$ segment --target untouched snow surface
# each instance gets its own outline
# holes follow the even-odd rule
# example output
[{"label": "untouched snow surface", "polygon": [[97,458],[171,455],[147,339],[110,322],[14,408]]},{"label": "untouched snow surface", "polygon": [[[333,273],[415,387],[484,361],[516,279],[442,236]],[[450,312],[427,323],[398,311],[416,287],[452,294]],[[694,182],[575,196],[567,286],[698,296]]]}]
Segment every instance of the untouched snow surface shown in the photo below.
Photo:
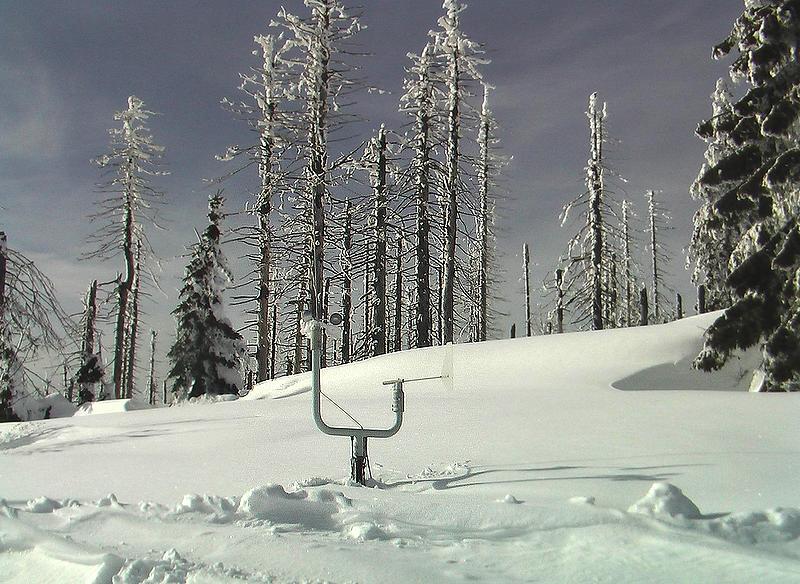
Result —
[{"label": "untouched snow surface", "polygon": [[[713,314],[666,325],[432,348],[394,354],[323,372],[323,391],[365,425],[391,426],[390,391],[381,381],[452,373],[449,379],[407,383],[405,421],[397,437],[369,442],[374,488],[349,485],[349,441],[321,434],[312,423],[308,374],[262,383],[243,400],[133,411],[128,403],[110,414],[0,425],[0,582],[156,583],[303,582],[800,582],[800,427],[800,394],[748,394],[754,355],[747,355],[712,376],[688,368]],[[323,400],[324,415],[331,424],[351,423],[329,401]]]}]

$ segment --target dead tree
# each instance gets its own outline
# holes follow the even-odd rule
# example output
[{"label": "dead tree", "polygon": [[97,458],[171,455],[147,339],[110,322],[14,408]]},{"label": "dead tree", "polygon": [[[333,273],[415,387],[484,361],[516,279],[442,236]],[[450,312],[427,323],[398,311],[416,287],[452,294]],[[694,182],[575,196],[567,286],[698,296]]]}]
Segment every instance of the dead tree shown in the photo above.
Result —
[{"label": "dead tree", "polygon": [[428,43],[419,56],[410,55],[414,65],[408,70],[409,75],[405,83],[406,92],[401,99],[401,110],[409,112],[413,117],[413,126],[406,146],[412,151],[410,171],[415,211],[415,282],[416,300],[414,311],[416,347],[427,347],[433,343],[433,331],[431,313],[431,295],[430,276],[431,266],[430,243],[430,206],[431,188],[434,181],[435,163],[431,155],[434,145],[432,125],[435,120],[434,95],[434,87],[431,78],[431,57],[432,47]]},{"label": "dead tree", "polygon": [[155,357],[157,332],[154,330],[150,330],[150,355],[148,373],[148,397],[149,395],[148,403],[151,405],[155,405],[157,388],[155,380]]},{"label": "dead tree", "polygon": [[440,29],[434,33],[435,49],[444,62],[445,71],[441,78],[446,96],[445,130],[446,138],[445,165],[445,194],[442,301],[442,344],[452,343],[454,339],[456,268],[457,260],[456,256],[460,205],[464,199],[463,184],[464,180],[460,166],[463,157],[461,143],[462,125],[466,108],[466,99],[470,82],[482,79],[477,67],[486,62],[478,56],[483,53],[479,45],[466,37],[460,27],[460,13],[466,8],[457,0],[444,0],[445,13],[439,20]]},{"label": "dead tree", "polygon": [[135,259],[135,275],[130,308],[129,323],[129,327],[127,332],[126,349],[125,388],[125,396],[130,400],[133,396],[135,381],[136,353],[138,336],[139,320],[139,305],[141,290],[141,253],[142,245],[140,239],[137,243],[137,247]]},{"label": "dead tree", "polygon": [[381,126],[376,140],[372,142],[369,154],[372,170],[372,181],[374,205],[373,217],[371,271],[372,292],[371,297],[371,326],[367,332],[370,336],[370,357],[386,353],[387,345],[387,294],[386,277],[387,255],[387,178],[386,135],[385,128]]},{"label": "dead tree", "polygon": [[532,336],[531,317],[531,305],[530,282],[530,270],[529,265],[530,261],[529,248],[527,243],[523,243],[523,263],[524,273],[525,295],[526,334],[526,336]]},{"label": "dead tree", "polygon": [[566,288],[570,297],[568,303],[574,306],[575,323],[586,323],[594,330],[600,330],[614,323],[606,322],[612,289],[616,287],[616,282],[611,282],[612,260],[612,243],[615,239],[614,220],[616,216],[606,182],[606,166],[604,160],[604,145],[607,139],[605,126],[607,117],[606,106],[599,104],[597,93],[590,95],[587,114],[590,131],[590,156],[586,169],[586,191],[565,206],[562,215],[562,225],[567,221],[570,211],[578,207],[585,208],[584,223],[570,241],[564,263],[569,262],[566,278]]},{"label": "dead tree", "polygon": [[403,253],[404,249],[402,232],[398,230],[396,241],[396,245],[394,293],[394,317],[393,321],[394,335],[394,351],[402,351],[403,306]]},{"label": "dead tree", "polygon": [[255,294],[236,295],[235,304],[255,304],[255,333],[256,381],[266,380],[275,368],[270,359],[277,340],[271,333],[271,302],[277,302],[279,296],[274,292],[279,283],[271,281],[274,268],[274,226],[272,222],[273,201],[288,189],[286,164],[287,152],[297,146],[296,115],[287,108],[292,92],[293,77],[291,71],[294,64],[284,57],[289,48],[272,35],[257,35],[254,40],[257,46],[255,53],[259,56],[259,65],[252,68],[250,73],[240,75],[242,81],[239,88],[247,97],[247,103],[235,103],[227,99],[222,100],[224,106],[249,124],[258,136],[258,143],[247,148],[229,147],[224,155],[216,158],[226,161],[244,158],[244,162],[219,180],[238,174],[248,166],[255,165],[258,171],[258,187],[254,193],[254,199],[245,208],[255,217],[256,227],[246,229],[245,243],[255,252],[247,254],[254,266],[249,276],[237,288],[254,289]]},{"label": "dead tree", "polygon": [[353,211],[352,204],[349,199],[345,203],[345,217],[341,266],[343,279],[342,286],[342,298],[341,303],[343,316],[342,329],[341,356],[341,362],[345,364],[350,362],[352,342],[351,338],[352,320],[352,305],[353,283],[352,276],[353,222]]},{"label": "dead tree", "polygon": [[665,275],[663,264],[669,261],[669,257],[663,244],[660,236],[664,230],[669,229],[669,218],[665,211],[656,199],[654,190],[647,190],[646,197],[648,204],[649,243],[651,264],[652,304],[653,315],[656,323],[663,323],[663,317],[668,314],[668,302],[663,292],[669,290],[665,283]]},{"label": "dead tree", "polygon": [[157,224],[157,209],[164,195],[151,186],[149,177],[166,174],[159,170],[159,162],[164,148],[155,144],[145,124],[153,113],[145,109],[144,104],[139,98],[132,96],[128,98],[128,108],[114,115],[121,127],[109,130],[112,138],[110,152],[94,160],[99,166],[112,172],[114,177],[100,185],[101,191],[109,195],[98,204],[99,209],[89,219],[102,221],[104,225],[89,236],[89,242],[95,248],[83,257],[106,260],[122,254],[125,267],[124,273],[119,277],[117,289],[117,312],[115,328],[113,378],[115,397],[122,398],[126,392],[123,379],[128,360],[125,351],[126,336],[129,330],[129,301],[137,275],[135,256],[136,241],[143,241],[144,255],[149,257],[153,254],[143,227],[144,222]]}]

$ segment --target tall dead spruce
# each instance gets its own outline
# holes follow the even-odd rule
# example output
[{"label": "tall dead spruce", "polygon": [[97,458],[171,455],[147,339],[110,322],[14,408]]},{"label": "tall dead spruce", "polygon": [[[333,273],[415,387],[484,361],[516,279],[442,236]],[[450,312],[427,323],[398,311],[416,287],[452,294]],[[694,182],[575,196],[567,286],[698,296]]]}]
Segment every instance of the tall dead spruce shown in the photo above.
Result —
[{"label": "tall dead spruce", "polygon": [[573,208],[584,208],[584,223],[575,236],[569,241],[567,256],[564,261],[569,266],[565,275],[565,283],[569,296],[567,303],[572,307],[575,323],[589,323],[591,329],[598,330],[610,325],[608,305],[613,295],[612,288],[616,285],[611,279],[613,254],[610,249],[615,232],[612,220],[617,218],[612,207],[606,183],[606,166],[604,160],[604,146],[606,142],[606,105],[599,106],[597,93],[590,95],[587,114],[590,131],[590,156],[586,169],[586,191],[564,207],[561,224],[566,222]]},{"label": "tall dead spruce", "polygon": [[241,160],[222,180],[235,175],[253,164],[258,170],[258,184],[246,209],[255,217],[255,226],[245,229],[244,241],[251,250],[247,255],[254,267],[237,288],[252,290],[256,293],[241,293],[235,297],[235,303],[255,306],[250,310],[255,316],[255,333],[256,381],[262,381],[274,375],[276,367],[271,357],[277,341],[271,333],[276,323],[271,323],[271,312],[277,312],[277,299],[279,295],[279,282],[273,282],[272,274],[276,269],[272,212],[277,199],[287,193],[287,159],[297,142],[296,121],[290,108],[293,92],[290,74],[292,64],[284,58],[285,46],[273,35],[259,35],[254,38],[256,48],[253,52],[259,59],[259,65],[241,76],[240,90],[248,97],[246,102],[234,102],[228,99],[223,100],[223,106],[248,123],[258,137],[258,143],[247,147],[231,146],[219,159],[224,161]]},{"label": "tall dead spruce", "polygon": [[464,160],[462,149],[462,127],[468,108],[469,87],[483,78],[477,67],[488,62],[479,56],[484,52],[480,45],[467,38],[460,27],[460,14],[466,7],[456,0],[444,0],[445,13],[438,21],[439,29],[431,32],[434,42],[434,50],[444,69],[440,78],[446,98],[444,118],[446,142],[445,154],[443,260],[442,295],[442,331],[441,340],[443,344],[454,342],[455,298],[459,214],[467,196],[464,174],[461,164]]},{"label": "tall dead spruce", "polygon": [[163,199],[163,194],[151,186],[150,177],[164,175],[159,163],[164,149],[154,142],[145,122],[154,114],[146,108],[141,99],[131,95],[126,109],[115,114],[114,119],[120,123],[119,127],[110,129],[111,147],[109,152],[95,159],[96,163],[111,174],[111,178],[100,184],[100,191],[108,195],[97,204],[98,210],[90,216],[90,220],[102,222],[101,226],[87,238],[93,249],[84,257],[105,260],[122,255],[125,268],[117,283],[117,308],[114,343],[113,384],[116,398],[124,397],[126,390],[123,382],[128,360],[125,348],[130,327],[129,302],[137,276],[136,257],[137,240],[142,242],[142,265],[154,257],[144,228],[144,224],[157,225],[157,210]]}]

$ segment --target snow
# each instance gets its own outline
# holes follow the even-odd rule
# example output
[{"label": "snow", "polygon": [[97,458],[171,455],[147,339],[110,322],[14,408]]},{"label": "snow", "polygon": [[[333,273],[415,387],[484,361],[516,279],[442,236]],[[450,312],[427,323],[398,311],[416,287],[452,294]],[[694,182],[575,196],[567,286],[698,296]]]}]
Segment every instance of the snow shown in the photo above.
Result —
[{"label": "snow", "polygon": [[[368,442],[374,482],[366,488],[349,483],[349,440],[320,434],[311,419],[310,377],[304,374],[260,384],[245,399],[1,425],[0,429],[0,581],[23,582],[326,582],[713,582],[800,582],[800,458],[799,395],[747,393],[756,355],[748,354],[720,373],[699,374],[688,367],[714,314],[665,325],[418,349],[323,371],[322,390],[366,425],[391,424],[391,393],[382,380],[451,374],[446,380],[406,381],[406,418],[395,438]],[[346,417],[323,400],[323,413],[328,423],[348,424]]]},{"label": "snow", "polygon": [[701,513],[695,504],[678,488],[666,482],[654,483],[646,495],[629,508],[627,512],[654,515],[666,515],[670,517],[684,517],[690,519],[696,519],[701,517]]},{"label": "snow", "polygon": [[77,409],[74,415],[77,416],[118,413],[131,411],[152,408],[149,404],[128,398],[122,399],[114,399],[92,402],[87,402]]}]

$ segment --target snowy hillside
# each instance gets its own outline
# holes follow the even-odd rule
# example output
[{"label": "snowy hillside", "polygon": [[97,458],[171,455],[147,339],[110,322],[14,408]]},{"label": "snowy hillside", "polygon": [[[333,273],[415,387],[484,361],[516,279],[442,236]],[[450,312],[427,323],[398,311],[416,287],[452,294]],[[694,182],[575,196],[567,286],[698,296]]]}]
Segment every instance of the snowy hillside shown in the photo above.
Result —
[{"label": "snowy hillside", "polygon": [[[323,371],[323,391],[365,425],[390,426],[390,392],[382,380],[450,374],[450,379],[406,384],[405,423],[395,438],[369,441],[375,489],[348,485],[350,441],[320,434],[312,420],[308,374],[259,384],[246,398],[231,402],[93,415],[0,426],[0,565],[0,582],[370,582],[785,582],[800,581],[800,439],[798,394],[748,394],[753,354],[714,375],[693,372],[688,365],[713,314],[665,325],[418,349]],[[331,424],[350,422],[332,404],[323,400],[324,415]]]}]

